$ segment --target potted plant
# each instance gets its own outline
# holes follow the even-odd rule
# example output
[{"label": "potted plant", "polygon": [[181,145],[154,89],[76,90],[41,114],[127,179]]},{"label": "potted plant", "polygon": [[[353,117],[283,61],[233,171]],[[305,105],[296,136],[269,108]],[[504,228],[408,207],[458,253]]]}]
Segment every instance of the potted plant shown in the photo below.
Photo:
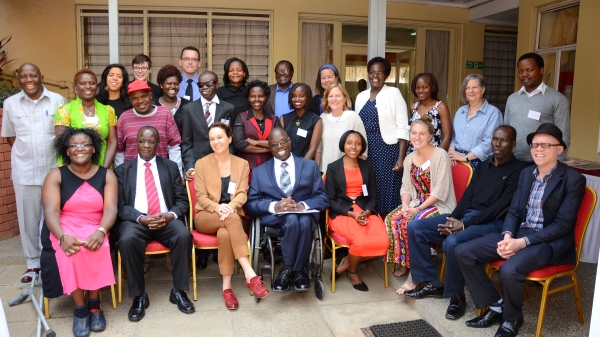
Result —
[{"label": "potted plant", "polygon": [[3,68],[8,64],[15,60],[13,59],[9,60],[7,53],[3,48],[11,39],[11,36],[0,39],[0,111],[2,108],[4,99],[17,93],[21,90],[16,81],[17,70],[13,71],[9,76],[3,74]]}]

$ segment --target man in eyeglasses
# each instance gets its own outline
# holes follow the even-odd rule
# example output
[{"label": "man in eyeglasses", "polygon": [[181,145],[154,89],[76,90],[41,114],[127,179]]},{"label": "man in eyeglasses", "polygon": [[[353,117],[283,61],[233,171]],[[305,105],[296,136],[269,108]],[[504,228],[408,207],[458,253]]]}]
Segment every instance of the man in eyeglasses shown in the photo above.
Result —
[{"label": "man in eyeglasses", "polygon": [[179,63],[181,70],[182,80],[179,86],[179,93],[176,95],[191,102],[200,99],[200,93],[196,84],[198,83],[199,76],[197,72],[201,65],[200,51],[196,47],[188,46],[183,48],[180,56]]},{"label": "man in eyeglasses", "polygon": [[172,256],[173,266],[172,272],[173,286],[169,295],[169,301],[177,306],[181,312],[189,314],[196,310],[185,292],[189,290],[189,269],[191,246],[191,236],[189,230],[182,221],[189,208],[188,200],[177,165],[169,160],[156,156],[162,137],[159,131],[151,126],[142,126],[136,134],[137,153],[134,159],[116,168],[115,172],[119,187],[118,203],[119,207],[118,215],[121,221],[118,227],[119,239],[117,243],[123,260],[124,269],[127,273],[128,295],[134,298],[128,314],[129,320],[134,322],[142,320],[150,303],[146,290],[143,269],[144,258],[146,246],[150,241],[155,240],[169,249]]},{"label": "man in eyeglasses", "polygon": [[292,80],[294,72],[294,68],[290,61],[282,60],[277,63],[275,71],[276,84],[270,85],[271,94],[267,102],[264,107],[264,110],[271,115],[274,115],[278,117],[293,110],[289,105],[288,97],[290,89],[293,85]]},{"label": "man in eyeglasses", "polygon": [[182,173],[181,148],[180,150],[181,138],[176,123],[169,108],[162,106],[156,106],[152,105],[152,95],[151,90],[146,81],[136,80],[129,84],[128,89],[128,94],[133,108],[123,112],[117,123],[117,153],[115,157],[115,167],[134,159],[138,156],[137,135],[139,129],[144,126],[149,125],[155,126],[160,135],[160,141],[157,145],[157,155],[164,158],[174,161]]},{"label": "man in eyeglasses", "polygon": [[[268,142],[273,158],[254,168],[250,186],[245,210],[248,215],[260,217],[261,225],[275,228],[282,234],[281,244],[284,266],[280,271],[273,284],[273,290],[278,291],[285,291],[289,290],[306,291],[311,287],[305,267],[310,255],[312,239],[312,231],[318,227],[319,213],[329,207],[329,200],[321,176],[319,169],[315,161],[293,156],[291,152],[291,144],[290,139],[284,130],[278,127],[269,132]],[[308,210],[315,211],[310,213],[305,212]]]},{"label": "man in eyeglasses", "polygon": [[152,61],[147,55],[143,54],[138,54],[133,57],[132,63],[132,67],[133,73],[135,80],[139,80],[146,81],[151,90],[154,99],[156,100],[163,95],[163,92],[159,86],[155,84],[150,82],[150,75],[152,71]]},{"label": "man in eyeglasses", "polygon": [[[577,214],[585,191],[586,181],[583,175],[558,161],[559,155],[567,148],[562,132],[556,125],[549,123],[542,123],[537,130],[526,137],[535,166],[527,167],[521,172],[517,188],[504,221],[502,234],[494,233],[459,245],[455,250],[456,259],[477,308],[490,307],[484,314],[466,322],[467,327],[484,328],[502,320],[495,337],[515,337],[523,323],[522,302],[526,287],[525,278],[529,273],[547,265],[566,264],[576,264],[574,240],[574,231]],[[506,260],[500,269],[504,298],[502,298],[485,272],[486,263],[502,259]]]}]

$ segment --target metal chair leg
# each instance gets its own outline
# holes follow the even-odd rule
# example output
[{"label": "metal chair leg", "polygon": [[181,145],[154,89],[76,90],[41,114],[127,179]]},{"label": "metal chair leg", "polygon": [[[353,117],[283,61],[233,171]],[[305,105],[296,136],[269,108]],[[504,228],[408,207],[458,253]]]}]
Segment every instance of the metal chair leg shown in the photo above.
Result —
[{"label": "metal chair leg", "polygon": [[44,297],[44,310],[46,319],[48,319],[50,318],[49,307],[49,299],[46,297]]},{"label": "metal chair leg", "polygon": [[194,290],[193,297],[194,301],[197,301],[197,281],[196,276],[197,278],[196,271],[197,273],[196,266],[196,260],[195,247],[192,247],[192,265],[193,285],[193,292]]},{"label": "metal chair leg", "polygon": [[122,273],[121,258],[120,251],[118,251],[118,295],[118,302],[121,303],[122,301]]}]

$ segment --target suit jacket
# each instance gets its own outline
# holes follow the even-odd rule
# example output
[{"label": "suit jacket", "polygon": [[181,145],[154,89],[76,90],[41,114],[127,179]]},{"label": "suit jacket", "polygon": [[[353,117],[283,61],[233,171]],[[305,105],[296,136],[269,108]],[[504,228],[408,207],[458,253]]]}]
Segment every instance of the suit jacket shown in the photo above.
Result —
[{"label": "suit jacket", "polygon": [[328,165],[326,177],[326,188],[330,202],[330,217],[334,218],[338,215],[347,215],[354,203],[361,207],[365,211],[370,209],[373,214],[377,214],[377,199],[378,201],[377,187],[373,168],[370,162],[359,158],[358,161],[360,171],[362,176],[363,184],[367,185],[368,196],[362,195],[358,197],[354,201],[346,195],[347,190],[347,186],[342,157]]},{"label": "suit jacket", "polygon": [[[532,245],[543,243],[549,243],[553,250],[553,256],[550,264],[575,263],[574,230],[577,214],[585,192],[586,182],[584,176],[559,161],[545,188],[542,200],[543,221],[543,229],[527,237]],[[527,212],[527,205],[531,188],[534,181],[533,173],[537,166],[531,166],[521,171],[518,186],[507,214],[504,223],[503,231],[509,231],[516,237],[521,224],[526,220]]]},{"label": "suit jacket", "polygon": [[[183,130],[181,148],[184,170],[194,169],[195,161],[201,158],[212,152],[208,137],[208,125],[204,116],[204,109],[200,99],[186,104],[183,108]],[[228,121],[234,110],[234,106],[220,99],[220,103],[216,105],[214,120],[216,122],[224,119]],[[233,121],[230,121],[230,126],[233,127]],[[233,147],[230,147],[230,152],[233,151]]]},{"label": "suit jacket", "polygon": [[[264,216],[269,214],[269,207],[272,201],[276,202],[286,197],[278,185],[275,175],[274,166],[275,161],[273,158],[253,169],[252,177],[247,202],[245,208],[246,213],[251,216]],[[322,211],[329,207],[329,202],[325,188],[321,178],[319,169],[315,161],[297,157],[294,156],[295,168],[295,180],[294,187],[291,194],[292,199],[297,202],[305,202],[312,209],[316,209]]]},{"label": "suit jacket", "polygon": [[266,103],[265,104],[263,109],[271,115],[276,117],[275,112],[275,98],[276,94],[277,84],[272,84],[274,85],[269,85],[270,91],[270,95]]},{"label": "suit jacket", "polygon": [[[197,211],[203,211],[214,212],[220,201],[222,185],[217,159],[215,157],[214,152],[196,161],[194,183],[197,199],[197,204],[193,205]],[[229,205],[242,216],[244,215],[242,207],[247,199],[249,170],[249,165],[247,161],[231,154],[230,171],[230,181],[236,183],[236,188],[235,193],[230,194],[230,200]]]},{"label": "suit jacket", "polygon": [[[178,218],[182,218],[187,214],[189,205],[186,191],[182,183],[181,177],[177,165],[173,161],[157,156],[156,161],[158,173],[164,200],[169,212],[174,212]],[[118,180],[119,189],[118,198],[118,215],[121,221],[129,221],[136,222],[139,217],[147,214],[141,212],[134,208],[135,202],[137,175],[138,158],[134,159],[116,167],[114,172]]]}]

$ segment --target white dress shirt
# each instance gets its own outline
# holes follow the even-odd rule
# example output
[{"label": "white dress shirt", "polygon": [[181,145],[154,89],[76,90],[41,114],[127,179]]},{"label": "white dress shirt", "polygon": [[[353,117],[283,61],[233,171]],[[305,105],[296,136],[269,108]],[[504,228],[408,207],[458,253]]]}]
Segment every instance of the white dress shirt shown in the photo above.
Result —
[{"label": "white dress shirt", "polygon": [[[215,121],[216,109],[217,104],[220,104],[220,102],[216,94],[210,102],[213,104],[210,104],[209,109],[211,116],[210,114],[210,119],[211,123],[207,126],[213,125],[211,124],[218,121]],[[201,100],[203,111],[204,114],[205,112],[204,110],[206,105],[209,101],[204,98],[204,97],[200,97]]]},{"label": "white dress shirt", "polygon": [[542,82],[537,88],[530,93],[526,91],[526,89],[523,85],[521,88],[518,93],[520,95],[523,93],[527,94],[529,98],[530,97],[531,97],[541,93],[543,95],[545,92],[547,86],[546,86],[544,82]]},{"label": "white dress shirt", "polygon": [[[282,161],[274,157],[274,172],[276,180],[277,185],[281,188],[280,182],[282,169],[281,164],[284,162],[288,164],[285,170],[289,173],[291,183],[290,186],[291,190],[293,190],[295,183],[295,161],[293,156],[290,152],[290,155],[286,161]],[[275,206],[278,201],[272,201],[269,207],[269,212],[275,214]],[[303,204],[307,211],[310,207],[304,202],[295,202]]]},{"label": "white dress shirt", "polygon": [[[135,209],[142,213],[147,214],[148,208],[147,196],[145,182],[145,172],[146,168],[145,163],[147,162],[138,155],[138,160],[136,184],[136,192],[134,204]],[[158,195],[161,213],[167,213],[168,209],[165,202],[158,173],[156,161],[156,156],[149,161],[147,161],[151,164],[150,169],[153,175]],[[176,220],[177,215],[173,212],[168,212],[174,215]],[[148,214],[150,216],[154,216],[157,214]],[[137,220],[139,223],[140,216]]]}]

